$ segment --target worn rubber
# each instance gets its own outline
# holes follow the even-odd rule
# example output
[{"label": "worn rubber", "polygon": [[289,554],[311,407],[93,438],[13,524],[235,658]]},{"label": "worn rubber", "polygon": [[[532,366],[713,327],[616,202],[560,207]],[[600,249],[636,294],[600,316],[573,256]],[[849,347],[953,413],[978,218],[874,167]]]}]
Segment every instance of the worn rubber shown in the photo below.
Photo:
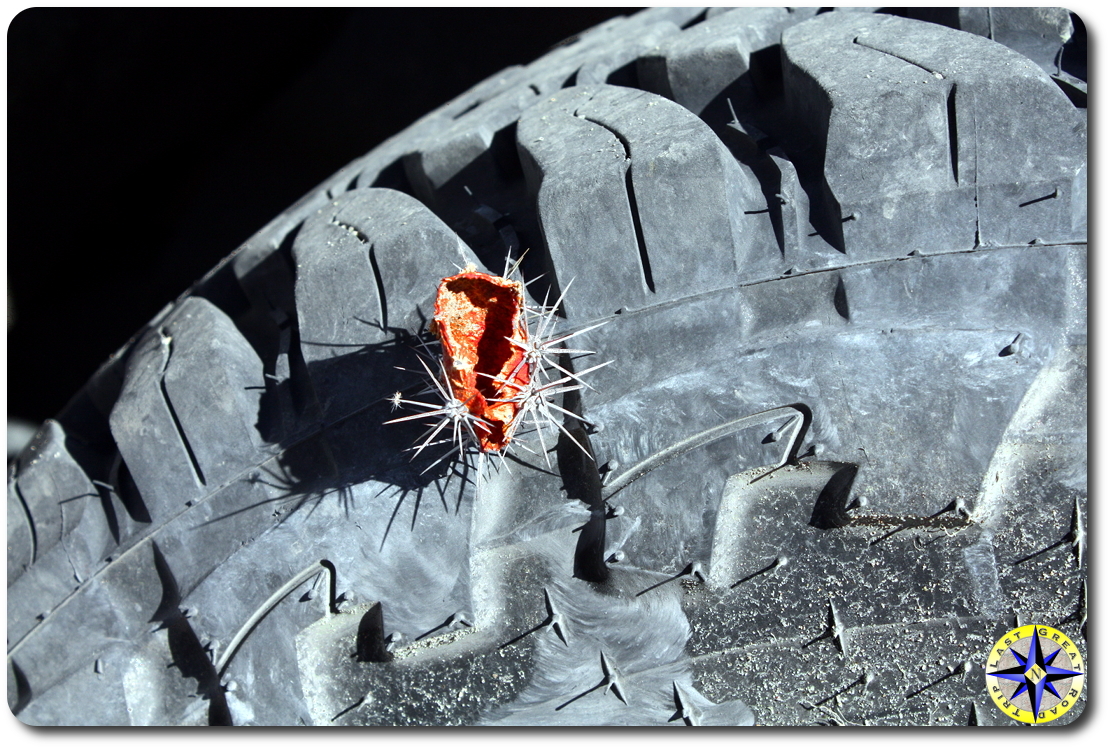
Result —
[{"label": "worn rubber", "polygon": [[[117,351],[21,455],[8,480],[8,691],[11,710],[34,725],[148,724],[1007,724],[982,686],[987,648],[1016,623],[1045,623],[1086,644],[1086,88],[1058,67],[1071,27],[1066,11],[996,11],[984,28],[976,9],[916,19],[853,11],[651,9],[589,29],[530,65],[503,70],[343,169],[270,223]],[[521,252],[534,303],[566,293],[561,331],[607,322],[574,340],[599,353],[572,366],[614,360],[562,403],[587,421],[565,425],[592,455],[550,429],[551,463],[520,449],[478,482],[475,464],[406,453],[424,427],[391,424],[390,395],[419,389],[414,344],[426,332],[437,282],[469,263],[496,274]]]}]

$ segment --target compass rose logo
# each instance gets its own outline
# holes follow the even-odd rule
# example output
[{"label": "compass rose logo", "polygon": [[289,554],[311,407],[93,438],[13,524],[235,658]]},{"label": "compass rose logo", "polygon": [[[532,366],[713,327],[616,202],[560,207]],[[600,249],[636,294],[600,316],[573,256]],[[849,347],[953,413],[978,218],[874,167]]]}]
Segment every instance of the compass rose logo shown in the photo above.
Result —
[{"label": "compass rose logo", "polygon": [[1085,675],[1082,658],[1075,643],[1058,630],[1042,625],[1026,625],[1010,631],[996,643],[987,659],[986,670],[986,684],[989,693],[999,709],[1014,719],[1026,723],[1046,723],[1057,719],[1074,707],[1082,690]]}]

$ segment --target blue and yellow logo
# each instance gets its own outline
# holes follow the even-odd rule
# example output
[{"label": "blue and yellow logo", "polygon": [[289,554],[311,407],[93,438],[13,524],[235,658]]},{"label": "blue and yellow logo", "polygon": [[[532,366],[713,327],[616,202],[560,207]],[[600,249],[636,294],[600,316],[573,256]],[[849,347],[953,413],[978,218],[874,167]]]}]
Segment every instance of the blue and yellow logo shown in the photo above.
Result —
[{"label": "blue and yellow logo", "polygon": [[986,662],[986,681],[988,692],[1000,710],[1016,720],[1031,724],[1045,723],[1058,719],[1075,706],[1082,691],[1085,676],[1082,658],[1075,643],[1060,631],[1043,625],[1025,625],[1010,631],[995,644]]}]

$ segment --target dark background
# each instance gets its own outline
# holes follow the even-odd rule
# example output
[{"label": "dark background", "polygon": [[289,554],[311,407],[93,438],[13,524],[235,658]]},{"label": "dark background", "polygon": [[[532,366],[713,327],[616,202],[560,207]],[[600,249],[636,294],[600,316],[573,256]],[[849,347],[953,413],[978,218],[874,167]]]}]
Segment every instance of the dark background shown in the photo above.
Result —
[{"label": "dark background", "polygon": [[263,225],[335,171],[423,115],[506,66],[529,63],[559,41],[613,16],[635,12],[628,8],[496,9],[145,9],[30,9],[13,18],[8,30],[8,416],[39,422],[56,414],[104,360],[162,308]]}]

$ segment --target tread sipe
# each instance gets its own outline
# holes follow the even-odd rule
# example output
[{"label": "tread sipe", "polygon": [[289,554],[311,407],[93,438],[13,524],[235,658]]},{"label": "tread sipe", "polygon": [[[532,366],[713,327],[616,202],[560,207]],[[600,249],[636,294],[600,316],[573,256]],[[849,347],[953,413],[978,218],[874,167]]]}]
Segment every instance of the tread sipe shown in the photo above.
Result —
[{"label": "tread sipe", "polygon": [[[26,724],[927,725],[1008,724],[983,687],[988,648],[1019,623],[1046,623],[1086,646],[1086,83],[1060,67],[1073,24],[1066,10],[954,9],[905,17],[879,13],[685,8],[648,10],[591,28],[532,63],[494,75],[349,165],[268,224],[118,350],[13,464],[8,481],[8,691],[10,708]],[[419,422],[392,423],[391,395],[419,390],[419,357],[439,280],[468,265],[497,274],[518,259],[533,305],[562,296],[558,332],[585,331],[573,341],[598,356],[563,363],[577,369],[612,360],[559,402],[582,419],[544,427],[548,457],[520,449],[489,465],[408,451],[425,430]]]}]

